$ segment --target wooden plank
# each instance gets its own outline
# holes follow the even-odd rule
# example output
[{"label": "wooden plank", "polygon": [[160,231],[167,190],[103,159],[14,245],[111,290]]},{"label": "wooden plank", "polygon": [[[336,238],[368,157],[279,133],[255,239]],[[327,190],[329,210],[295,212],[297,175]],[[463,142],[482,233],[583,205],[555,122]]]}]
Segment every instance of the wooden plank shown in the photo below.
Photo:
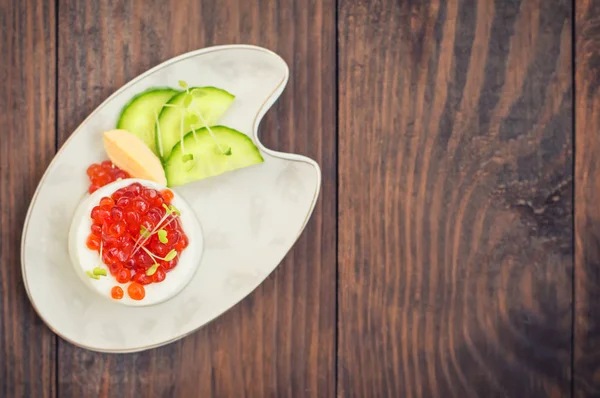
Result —
[{"label": "wooden plank", "polygon": [[600,148],[600,138],[597,133],[600,126],[600,73],[600,4],[592,0],[576,1],[575,35],[576,39],[575,104],[576,125],[575,174],[576,181],[575,202],[575,306],[574,343],[574,397],[591,397],[600,395],[600,323],[598,319],[600,315],[600,250],[598,245],[600,241],[600,210],[597,203],[600,198],[600,188],[598,155]]},{"label": "wooden plank", "polygon": [[572,312],[572,120],[571,1],[558,0],[516,0],[380,1],[340,0],[339,109],[339,397],[563,397],[570,396]]},{"label": "wooden plank", "polygon": [[20,242],[22,229],[28,206],[37,184],[55,152],[55,107],[56,23],[54,3],[37,0],[0,0],[0,79],[2,86],[0,93],[0,397],[55,397],[55,366],[56,350],[55,337],[36,314],[26,295],[21,274],[20,259]]},{"label": "wooden plank", "polygon": [[322,168],[324,184],[321,198],[309,226],[281,266],[248,298],[213,323],[181,341],[152,351],[133,355],[100,355],[76,348],[61,340],[59,344],[59,393],[61,397],[133,396],[158,397],[274,397],[297,396],[329,397],[335,395],[335,256],[336,159],[335,150],[335,7],[332,2],[317,0],[309,2],[263,0],[256,2],[241,0],[209,1],[115,1],[89,2],[61,0],[59,4],[59,130],[61,143],[86,115],[113,91],[139,73],[175,55],[191,50],[217,44],[246,43],[265,46],[281,54],[291,67],[291,79],[281,99],[261,123],[261,136],[268,147],[305,154],[318,160]]}]

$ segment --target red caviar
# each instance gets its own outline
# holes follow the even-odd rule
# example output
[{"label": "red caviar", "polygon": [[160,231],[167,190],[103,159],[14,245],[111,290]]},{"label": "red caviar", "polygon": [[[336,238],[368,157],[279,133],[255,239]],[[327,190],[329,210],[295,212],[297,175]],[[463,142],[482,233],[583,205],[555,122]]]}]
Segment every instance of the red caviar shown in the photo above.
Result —
[{"label": "red caviar", "polygon": [[124,293],[123,289],[119,286],[114,286],[111,290],[111,297],[114,299],[119,300],[123,298],[124,294]]},{"label": "red caviar", "polygon": [[[177,265],[180,254],[190,243],[182,228],[178,213],[174,208],[169,209],[167,205],[174,193],[168,191],[172,196],[144,186],[137,182],[117,190],[109,197],[103,197],[91,212],[92,225],[86,244],[89,249],[102,253],[102,259],[117,282],[140,286],[153,283],[160,283],[166,278],[166,274]],[[146,295],[137,288],[134,293],[137,297]]]},{"label": "red caviar", "polygon": [[118,180],[119,179],[125,179],[130,177],[129,174],[115,166],[109,159],[100,163],[90,165],[87,170],[87,174],[90,180],[90,185],[88,190],[90,194],[92,193],[101,187]]},{"label": "red caviar", "polygon": [[174,197],[174,196],[173,192],[167,189],[161,191],[161,193],[164,199],[167,204],[170,204]]},{"label": "red caviar", "polygon": [[137,283],[133,282],[127,287],[128,294],[132,299],[137,300],[142,300],[145,296],[145,288],[141,285]]}]

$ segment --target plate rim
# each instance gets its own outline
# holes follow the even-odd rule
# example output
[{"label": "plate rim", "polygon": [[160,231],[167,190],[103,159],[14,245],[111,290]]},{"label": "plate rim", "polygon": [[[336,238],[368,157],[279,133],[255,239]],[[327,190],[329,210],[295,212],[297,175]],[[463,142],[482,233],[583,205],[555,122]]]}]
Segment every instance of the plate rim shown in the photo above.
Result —
[{"label": "plate rim", "polygon": [[[73,131],[53,156],[38,183],[30,201],[21,233],[20,251],[21,273],[26,294],[36,314],[53,333],[69,343],[73,345],[90,351],[111,354],[120,354],[140,352],[167,345],[191,335],[212,322],[236,306],[259,287],[279,266],[302,234],[313,213],[321,190],[322,178],[320,166],[315,160],[303,155],[276,151],[265,147],[258,136],[258,128],[264,116],[281,95],[285,88],[289,79],[289,67],[285,60],[278,54],[264,47],[246,44],[228,44],[201,48],[180,54],[164,61],[134,77],[118,88],[95,108]],[[186,333],[164,341],[139,347],[120,349],[105,349],[84,345],[65,337],[49,324],[37,307],[29,289],[25,264],[25,242],[31,219],[32,210],[36,205],[41,187],[48,176],[50,170],[63,150],[85,123],[97,113],[109,102],[132,85],[153,73],[176,62],[202,54],[237,49],[245,49],[257,51],[269,54],[278,58],[285,67],[283,77],[261,105],[252,122],[251,137],[260,150],[276,158],[308,164],[312,166],[315,172],[317,180],[313,197],[305,218],[299,230],[290,247],[272,270],[264,275],[255,287],[251,289],[233,305],[210,320]]]}]

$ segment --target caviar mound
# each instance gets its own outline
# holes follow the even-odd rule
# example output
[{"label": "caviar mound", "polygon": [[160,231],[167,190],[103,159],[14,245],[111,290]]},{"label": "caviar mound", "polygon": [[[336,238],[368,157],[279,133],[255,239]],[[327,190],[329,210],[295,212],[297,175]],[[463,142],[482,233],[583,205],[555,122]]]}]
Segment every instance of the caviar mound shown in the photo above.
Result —
[{"label": "caviar mound", "polygon": [[187,247],[189,240],[182,228],[178,212],[171,204],[174,195],[170,190],[159,191],[136,182],[117,190],[109,196],[103,197],[90,213],[92,223],[86,243],[88,248],[101,254],[102,261],[118,283],[135,282],[141,286],[164,281],[169,271],[176,267],[181,253]]},{"label": "caviar mound", "polygon": [[90,194],[102,187],[120,179],[130,178],[129,174],[115,166],[109,159],[100,163],[90,165],[87,169],[87,174],[90,181],[90,185],[88,191]]}]

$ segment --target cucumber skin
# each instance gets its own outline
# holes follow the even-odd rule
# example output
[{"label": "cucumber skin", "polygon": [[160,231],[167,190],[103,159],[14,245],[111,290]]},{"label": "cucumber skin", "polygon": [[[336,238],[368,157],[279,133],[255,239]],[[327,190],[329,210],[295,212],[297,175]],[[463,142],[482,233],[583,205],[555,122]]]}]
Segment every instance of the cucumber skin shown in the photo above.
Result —
[{"label": "cucumber skin", "polygon": [[[146,94],[157,91],[170,91],[174,92],[174,96],[182,92],[181,91],[174,89],[170,87],[165,86],[163,87],[152,87],[145,90],[137,94],[133,97],[122,107],[118,120],[117,125],[117,129],[121,125],[121,121],[125,112],[129,107],[134,102],[140,97]],[[161,112],[162,114],[162,109]]]},{"label": "cucumber skin", "polygon": [[[193,87],[189,87],[188,90],[190,92],[195,89],[204,89],[215,90],[224,93],[230,97],[232,103],[236,96],[226,90],[213,86],[195,86]],[[163,153],[161,157],[160,150],[161,144],[159,141],[159,134],[155,134],[155,138],[157,151],[159,157],[160,157],[164,166],[170,157],[170,152],[168,157],[164,155],[165,149],[163,146]],[[171,108],[163,106],[161,111],[158,116],[159,124],[161,119]],[[179,95],[185,92],[185,90],[179,92],[170,99],[166,104],[171,104]],[[170,149],[171,151],[181,140],[178,140]],[[184,139],[187,134],[192,132],[188,130],[188,132],[184,134]],[[163,130],[160,135],[164,134]],[[210,124],[209,127],[213,127]],[[225,127],[224,125],[219,127]]]},{"label": "cucumber skin", "polygon": [[[141,97],[154,92],[171,92],[173,97],[181,93],[181,91],[167,86],[160,86],[158,87],[151,87],[143,91],[138,93],[134,96],[123,106],[119,115],[116,127],[118,129],[122,129],[124,123],[123,118],[130,107],[135,102]],[[157,151],[153,151],[158,156]],[[132,133],[138,135],[134,132],[130,132]],[[161,114],[164,107],[160,112]],[[155,140],[156,143],[156,137]]]},{"label": "cucumber skin", "polygon": [[[240,136],[239,138],[246,141],[254,150],[257,161],[249,165],[225,171],[221,173],[187,181],[182,183],[176,182],[178,183],[173,184],[173,178],[168,177],[173,173],[170,169],[170,165],[175,158],[181,156],[179,149],[174,149],[168,159],[163,162],[163,166],[167,179],[167,185],[170,187],[184,185],[191,182],[198,181],[203,179],[217,176],[228,172],[258,164],[263,163],[264,159],[258,147],[254,143],[252,139],[243,133],[227,126],[217,125],[215,126],[210,126],[218,140],[219,136],[218,130],[225,129]],[[189,138],[193,139],[193,130],[184,135],[183,139],[184,143]],[[206,128],[196,129],[197,134],[201,130],[207,130]],[[175,148],[182,142],[180,141],[173,147]]]}]

